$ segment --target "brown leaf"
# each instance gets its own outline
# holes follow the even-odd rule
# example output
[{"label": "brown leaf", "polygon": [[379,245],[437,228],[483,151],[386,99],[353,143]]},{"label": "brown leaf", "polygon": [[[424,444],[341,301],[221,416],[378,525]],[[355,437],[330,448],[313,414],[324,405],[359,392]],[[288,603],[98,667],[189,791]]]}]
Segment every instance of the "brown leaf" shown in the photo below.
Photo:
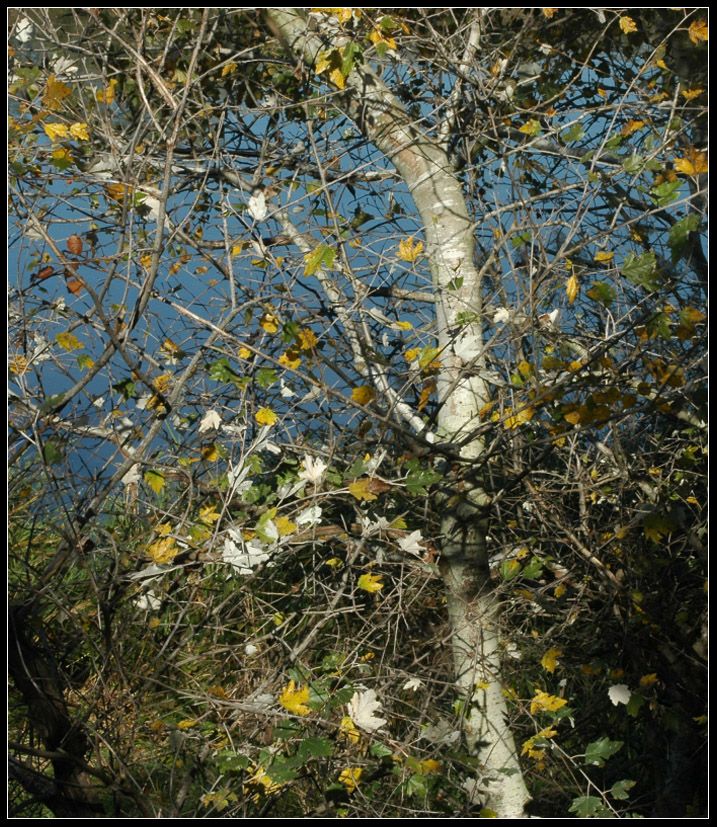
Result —
[{"label": "brown leaf", "polygon": [[71,235],[67,240],[67,250],[74,255],[78,255],[82,253],[83,247],[83,243],[81,238],[77,235]]},{"label": "brown leaf", "polygon": [[34,278],[39,280],[43,280],[52,276],[55,272],[53,267],[48,265],[49,266],[44,267],[39,271],[35,274]]}]

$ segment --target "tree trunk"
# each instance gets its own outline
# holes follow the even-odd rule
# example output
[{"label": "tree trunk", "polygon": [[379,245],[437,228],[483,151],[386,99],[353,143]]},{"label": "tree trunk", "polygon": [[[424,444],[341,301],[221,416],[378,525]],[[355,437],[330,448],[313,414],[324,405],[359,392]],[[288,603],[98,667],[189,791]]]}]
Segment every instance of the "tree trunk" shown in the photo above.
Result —
[{"label": "tree trunk", "polygon": [[[366,64],[356,66],[345,80],[346,90],[338,99],[365,136],[390,159],[408,187],[425,228],[426,246],[435,290],[440,369],[437,388],[440,411],[438,419],[439,437],[454,446],[466,464],[481,457],[483,441],[475,435],[479,410],[488,402],[487,387],[479,372],[483,365],[480,287],[480,275],[474,263],[473,223],[469,217],[461,184],[443,147],[433,138],[420,131],[386,85]],[[512,736],[506,721],[507,709],[500,678],[499,635],[499,607],[490,587],[484,528],[476,515],[485,498],[480,489],[460,490],[458,475],[454,490],[447,490],[442,502],[449,513],[442,522],[442,568],[452,632],[452,645],[457,684],[464,701],[464,733],[469,750],[480,758],[482,771],[475,785],[484,805],[504,819],[525,816],[524,805],[529,800]],[[266,11],[270,25],[298,61],[313,67],[320,52],[344,45],[339,39],[326,43],[310,31],[303,11],[296,9],[273,9]]]}]

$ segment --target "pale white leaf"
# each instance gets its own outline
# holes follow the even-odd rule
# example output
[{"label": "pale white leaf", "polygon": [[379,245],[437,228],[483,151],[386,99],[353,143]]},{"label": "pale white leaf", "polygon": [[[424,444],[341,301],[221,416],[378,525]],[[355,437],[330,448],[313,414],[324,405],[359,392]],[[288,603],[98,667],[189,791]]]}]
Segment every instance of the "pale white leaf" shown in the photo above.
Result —
[{"label": "pale white leaf", "polygon": [[222,423],[221,415],[216,411],[212,409],[204,415],[200,423],[198,430],[199,433],[203,433],[209,430],[218,429]]},{"label": "pale white leaf", "polygon": [[314,458],[309,455],[304,455],[303,468],[298,474],[299,478],[307,482],[317,485],[321,482],[328,467],[320,457]]},{"label": "pale white leaf", "polygon": [[406,690],[416,691],[424,685],[420,679],[414,677],[405,682],[402,688]]},{"label": "pale white leaf", "polygon": [[626,684],[617,684],[612,686],[608,689],[608,693],[611,703],[616,706],[620,704],[628,704],[632,693]]},{"label": "pale white leaf", "polygon": [[409,535],[399,538],[398,543],[402,551],[406,553],[421,556],[425,550],[420,544],[420,542],[423,538],[420,530],[416,530]]},{"label": "pale white leaf", "polygon": [[381,702],[377,700],[375,690],[370,689],[360,692],[355,692],[348,706],[349,715],[356,726],[367,732],[375,732],[382,728],[387,722],[386,720],[376,716],[376,713],[381,711]]},{"label": "pale white leaf", "polygon": [[317,524],[321,522],[322,509],[317,505],[304,509],[295,519],[295,523],[300,526],[309,526]]},{"label": "pale white leaf", "polygon": [[248,201],[247,207],[250,215],[256,222],[260,222],[264,220],[268,213],[266,202],[265,193],[261,190],[257,190],[253,192]]},{"label": "pale white leaf", "polygon": [[507,308],[503,307],[499,307],[495,312],[492,320],[494,324],[504,323],[509,321],[511,317],[511,313]]}]

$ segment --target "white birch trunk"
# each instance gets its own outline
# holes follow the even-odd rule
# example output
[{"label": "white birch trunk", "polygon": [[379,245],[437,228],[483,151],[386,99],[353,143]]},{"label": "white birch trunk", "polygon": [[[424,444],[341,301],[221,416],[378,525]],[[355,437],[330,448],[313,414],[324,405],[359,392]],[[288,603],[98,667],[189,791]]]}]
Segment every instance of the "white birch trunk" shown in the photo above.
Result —
[{"label": "white birch trunk", "polygon": [[[480,319],[480,277],[474,261],[473,229],[461,185],[442,146],[415,127],[405,110],[378,76],[364,64],[350,72],[342,101],[347,112],[367,137],[391,160],[407,185],[424,223],[427,250],[435,290],[440,368],[437,385],[440,408],[438,423],[441,438],[458,446],[464,460],[477,460],[484,449],[481,439],[474,434],[479,422],[478,413],[488,400],[487,386],[479,374],[483,361],[481,321],[458,325],[459,313]],[[443,520],[441,558],[448,610],[452,629],[452,645],[457,684],[464,701],[464,734],[468,748],[481,759],[482,771],[475,785],[484,805],[502,818],[524,818],[528,796],[507,719],[507,709],[500,678],[499,607],[490,586],[484,529],[476,516],[484,497],[479,488],[461,492],[460,501]],[[342,45],[337,41],[326,45],[309,30],[302,9],[273,9],[266,11],[271,25],[296,58],[313,67],[319,52]]]}]

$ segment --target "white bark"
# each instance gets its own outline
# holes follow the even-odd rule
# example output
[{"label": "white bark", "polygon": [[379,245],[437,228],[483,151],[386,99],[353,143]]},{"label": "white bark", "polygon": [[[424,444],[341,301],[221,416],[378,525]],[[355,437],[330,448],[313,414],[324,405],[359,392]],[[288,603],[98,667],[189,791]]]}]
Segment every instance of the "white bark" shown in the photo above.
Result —
[{"label": "white bark", "polygon": [[[479,274],[474,261],[473,230],[460,181],[455,177],[447,154],[438,142],[418,129],[382,80],[364,63],[349,74],[343,95],[339,100],[367,138],[392,161],[411,193],[424,225],[427,251],[436,295],[436,318],[441,367],[437,383],[438,398],[441,405],[438,421],[440,439],[458,445],[465,460],[476,460],[484,450],[481,439],[475,435],[479,410],[488,400],[487,385],[480,375],[482,334],[479,320],[459,326],[459,313],[468,313],[477,320],[481,311]],[[499,635],[499,608],[490,588],[484,532],[476,515],[484,495],[481,490],[466,491],[462,501],[443,522],[442,568],[452,632],[453,652],[457,683],[465,704],[464,733],[469,749],[481,758],[482,772],[478,782],[484,805],[503,818],[525,817],[524,805],[529,799],[517,757],[513,737],[506,722],[507,710],[500,678]],[[320,52],[336,47],[309,31],[303,12],[297,9],[272,9],[267,12],[270,24],[296,57],[313,67]]]}]

